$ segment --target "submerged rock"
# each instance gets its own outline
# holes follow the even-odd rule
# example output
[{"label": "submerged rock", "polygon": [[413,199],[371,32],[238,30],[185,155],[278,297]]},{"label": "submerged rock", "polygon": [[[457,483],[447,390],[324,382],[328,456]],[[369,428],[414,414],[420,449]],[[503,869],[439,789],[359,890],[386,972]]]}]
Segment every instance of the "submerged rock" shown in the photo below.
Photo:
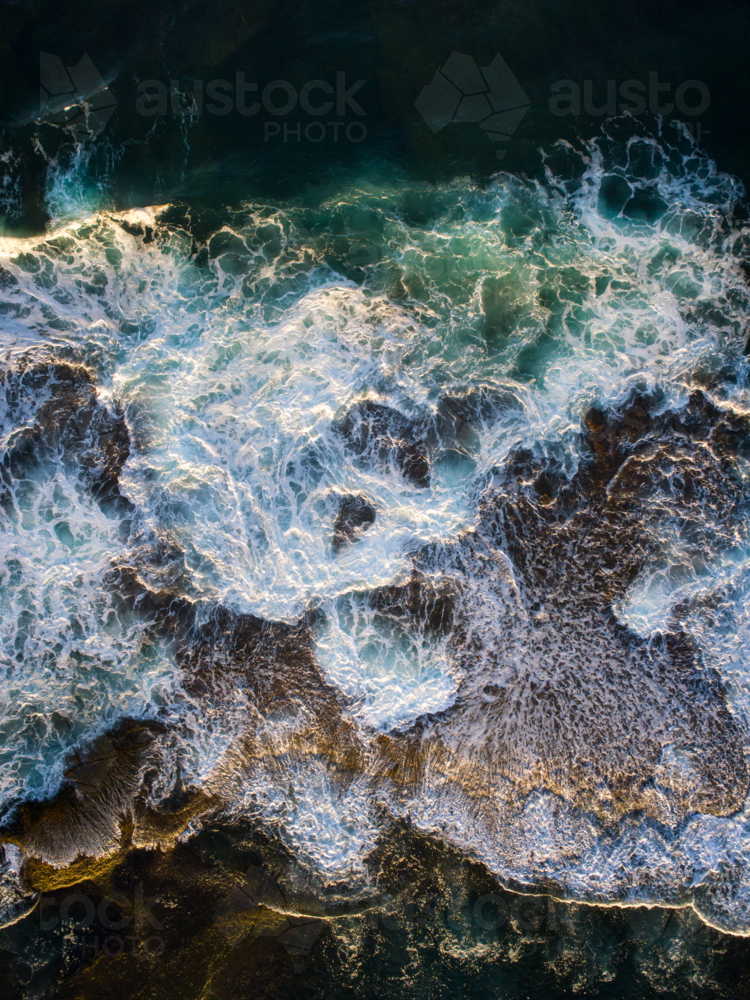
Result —
[{"label": "submerged rock", "polygon": [[492,423],[509,412],[523,410],[523,404],[511,387],[499,388],[487,386],[478,386],[442,396],[438,402],[434,419],[434,424],[437,440],[445,446],[471,447],[478,443],[477,433],[484,426]]},{"label": "submerged rock", "polygon": [[21,480],[33,474],[43,474],[45,468],[60,461],[68,470],[78,473],[99,504],[111,507],[122,517],[133,507],[119,492],[118,477],[130,453],[129,436],[123,413],[117,409],[111,410],[100,402],[92,373],[81,364],[58,359],[41,359],[33,357],[25,359],[14,369],[3,374],[2,383],[5,393],[6,417],[13,425],[4,462],[8,481]]},{"label": "submerged rock", "polygon": [[416,627],[420,627],[435,633],[448,634],[452,628],[455,597],[455,589],[447,580],[436,582],[415,569],[409,582],[405,584],[387,586],[366,592],[363,596],[379,616],[389,618],[407,620]]},{"label": "submerged rock", "polygon": [[342,437],[352,452],[359,457],[366,457],[384,467],[392,464],[411,485],[424,489],[430,485],[430,470],[426,447],[418,423],[411,420],[399,411],[368,399],[354,407],[333,426],[334,432]]},{"label": "submerged rock", "polygon": [[334,551],[338,551],[355,540],[375,522],[376,512],[374,507],[365,496],[358,494],[349,494],[341,497],[338,510],[334,524],[334,531],[332,543]]}]

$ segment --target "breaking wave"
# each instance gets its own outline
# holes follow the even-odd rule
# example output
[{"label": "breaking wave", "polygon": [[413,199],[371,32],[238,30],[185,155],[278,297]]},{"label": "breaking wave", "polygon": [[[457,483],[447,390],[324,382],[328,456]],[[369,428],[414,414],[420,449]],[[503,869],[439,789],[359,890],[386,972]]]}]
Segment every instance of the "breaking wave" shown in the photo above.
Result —
[{"label": "breaking wave", "polygon": [[[480,859],[507,885],[593,902],[693,904],[705,920],[739,934],[750,931],[750,814],[748,810],[748,474],[750,411],[744,360],[750,305],[745,263],[750,243],[741,187],[678,132],[551,149],[543,182],[498,175],[486,184],[354,183],[319,204],[249,204],[216,220],[175,205],[78,217],[42,239],[0,240],[3,362],[0,570],[3,764],[0,801],[7,815],[72,783],[86,801],[92,746],[108,762],[100,822],[74,824],[53,843],[28,832],[22,846],[58,861],[113,849],[119,830],[106,813],[143,796],[152,812],[180,787],[198,790],[211,814],[253,815],[273,828],[323,884],[365,883],[365,861],[387,824],[401,818]],[[116,729],[125,719],[149,725],[145,741]],[[55,182],[55,217],[65,218],[62,184]]]}]

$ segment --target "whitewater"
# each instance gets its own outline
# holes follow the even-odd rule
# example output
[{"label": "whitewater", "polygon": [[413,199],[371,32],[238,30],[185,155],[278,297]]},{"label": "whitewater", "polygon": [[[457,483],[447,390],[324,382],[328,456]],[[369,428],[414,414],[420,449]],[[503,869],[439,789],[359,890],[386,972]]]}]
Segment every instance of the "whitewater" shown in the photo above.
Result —
[{"label": "whitewater", "polygon": [[[159,724],[159,760],[146,795],[156,808],[178,783],[208,796],[213,816],[250,817],[273,829],[321,886],[367,895],[366,861],[388,824],[400,819],[483,862],[506,886],[600,904],[693,906],[704,921],[731,933],[750,934],[750,805],[747,796],[750,709],[748,451],[721,457],[713,439],[689,452],[682,437],[670,452],[667,432],[631,461],[656,462],[664,477],[629,495],[627,516],[652,539],[650,555],[627,585],[591,583],[608,615],[568,582],[552,606],[555,580],[534,577],[555,527],[544,512],[563,504],[591,461],[593,414],[624,415],[638,400],[656,427],[700,404],[714,421],[750,419],[746,364],[750,293],[741,262],[750,244],[743,190],[678,130],[675,135],[559,144],[547,153],[545,178],[527,181],[502,173],[482,184],[465,178],[439,185],[361,177],[316,202],[251,203],[208,220],[177,204],[125,211],[70,204],[71,177],[58,177],[48,195],[59,221],[45,237],[0,238],[2,510],[0,514],[0,815],[9,823],[20,803],[47,800],[62,788],[73,748],[89,746],[126,718]],[[292,712],[281,694],[262,702],[245,674],[207,680],[204,654],[194,683],[190,655],[139,605],[117,596],[123,572],[141,590],[195,608],[193,629],[209,629],[217,607],[241,621],[260,619],[304,637],[324,684],[325,724],[313,703]],[[54,381],[25,393],[13,373],[53,362],[86,371],[101,427],[126,427],[128,444],[114,493],[101,496],[59,443],[34,452],[41,412],[54,414]],[[654,764],[649,786],[618,795],[616,784],[558,764],[599,725]],[[686,695],[675,678],[643,666],[676,627],[675,609],[706,688]],[[496,517],[493,496],[522,497],[534,485],[540,521],[516,552],[504,509]],[[597,582],[607,543],[591,526],[570,534],[570,560]],[[569,692],[578,689],[565,734],[547,732],[534,690]],[[53,864],[116,848],[117,826],[42,852]],[[358,497],[368,517],[334,545],[335,524],[345,498]],[[705,493],[676,502],[671,487],[689,460]],[[3,874],[7,919],[15,918],[21,850]],[[328,726],[357,748],[346,767],[325,749]],[[688,710],[710,715],[725,737],[676,720],[682,697]],[[421,755],[416,778],[384,768],[387,755]],[[597,510],[618,503],[618,471],[602,489]],[[634,644],[622,659],[606,629]],[[615,751],[606,774],[627,770]],[[198,815],[178,835],[188,839],[201,824]],[[728,748],[711,772],[714,746]]]}]

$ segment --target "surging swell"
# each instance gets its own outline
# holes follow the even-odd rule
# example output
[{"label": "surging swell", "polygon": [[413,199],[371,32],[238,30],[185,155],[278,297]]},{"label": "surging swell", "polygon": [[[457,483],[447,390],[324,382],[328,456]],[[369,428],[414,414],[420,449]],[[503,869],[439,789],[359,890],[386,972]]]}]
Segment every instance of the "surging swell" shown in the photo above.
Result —
[{"label": "surging swell", "polygon": [[121,842],[120,814],[132,816],[131,844],[164,843],[208,815],[251,815],[272,826],[324,885],[358,880],[386,822],[401,818],[482,860],[505,884],[591,901],[691,902],[704,918],[737,933],[748,928],[746,631],[748,402],[742,379],[749,298],[742,266],[749,242],[736,187],[682,137],[615,142],[606,136],[585,149],[555,148],[544,186],[501,175],[484,189],[470,182],[374,190],[365,183],[314,209],[251,204],[212,233],[180,206],[86,219],[40,241],[6,241],[0,276],[7,356],[3,411],[3,629],[6,840],[59,863],[112,850]]}]

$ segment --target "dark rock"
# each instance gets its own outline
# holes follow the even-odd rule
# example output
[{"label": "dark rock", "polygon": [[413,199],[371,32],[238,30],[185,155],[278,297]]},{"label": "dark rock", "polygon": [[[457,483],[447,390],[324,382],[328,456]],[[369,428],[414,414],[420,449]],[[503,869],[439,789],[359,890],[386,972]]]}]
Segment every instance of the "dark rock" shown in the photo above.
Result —
[{"label": "dark rock", "polygon": [[338,511],[334,524],[334,532],[332,544],[334,551],[338,551],[348,544],[356,540],[359,535],[374,523],[376,515],[375,509],[366,497],[360,494],[351,494],[341,497]]},{"label": "dark rock", "polygon": [[[633,810],[670,825],[694,811],[726,815],[742,806],[750,781],[743,751],[744,727],[730,709],[722,679],[702,662],[699,647],[679,622],[688,612],[678,609],[664,632],[644,640],[619,621],[612,609],[643,570],[659,564],[665,516],[681,524],[688,545],[698,552],[731,545],[736,523],[747,515],[747,502],[731,456],[743,447],[745,419],[697,393],[679,413],[640,393],[615,410],[590,409],[584,420],[580,443],[583,460],[573,476],[554,455],[519,450],[511,456],[480,503],[477,531],[426,547],[414,556],[415,575],[409,586],[374,590],[366,599],[380,614],[408,619],[416,628],[439,627],[447,614],[426,615],[422,579],[449,597],[448,646],[463,675],[453,706],[440,713],[419,718],[407,732],[379,736],[373,769],[378,778],[415,791],[435,768],[463,794],[489,797],[485,820],[492,829],[500,802],[519,803],[534,789],[545,788],[610,823]],[[677,764],[664,763],[665,747],[677,747]]]},{"label": "dark rock", "polygon": [[144,234],[143,226],[139,223],[132,223],[124,219],[114,219],[126,233],[136,238],[142,238]]},{"label": "dark rock", "polygon": [[4,267],[0,266],[0,288],[9,288],[18,285],[18,279],[9,271]]},{"label": "dark rock", "polygon": [[196,603],[184,595],[181,590],[168,587],[157,589],[148,588],[133,565],[114,565],[105,578],[105,585],[112,595],[113,608],[120,617],[137,616],[146,621],[155,634],[163,638],[178,641],[185,638],[194,624],[196,617]]},{"label": "dark rock", "polygon": [[124,719],[105,734],[74,751],[66,761],[65,776],[67,780],[58,794],[48,801],[23,803],[16,809],[8,826],[0,832],[2,839],[19,844],[29,854],[67,864],[82,853],[94,858],[111,850],[119,844],[121,836],[120,824],[124,815],[133,809],[135,801],[142,789],[144,773],[150,768],[158,770],[163,768],[165,727],[155,722]]},{"label": "dark rock", "polygon": [[501,389],[485,386],[469,388],[463,392],[445,395],[441,398],[438,410],[444,412],[455,421],[476,427],[490,423],[509,410],[523,410],[523,404],[511,388]]},{"label": "dark rock", "polygon": [[79,474],[100,505],[122,517],[133,511],[132,505],[119,493],[118,476],[130,453],[129,436],[123,413],[117,410],[111,411],[99,401],[92,374],[84,366],[66,361],[33,359],[21,363],[16,369],[4,374],[3,381],[9,414],[17,426],[10,439],[10,446],[3,462],[11,480],[23,479],[34,473],[42,473],[45,466],[61,461],[69,469]]},{"label": "dark rock", "polygon": [[436,582],[415,569],[408,584],[387,586],[368,591],[365,596],[369,605],[384,617],[403,619],[414,625],[436,633],[448,634],[452,628],[455,597],[455,590],[448,581]]},{"label": "dark rock", "polygon": [[155,528],[143,524],[140,517],[136,516],[133,520],[128,541],[129,558],[137,569],[139,578],[145,587],[156,593],[168,592],[194,598],[195,592],[186,562],[184,550],[170,531],[159,527]]},{"label": "dark rock", "polygon": [[[455,744],[455,732],[487,732],[486,757],[499,762],[521,789],[544,786],[583,807],[608,816],[639,808],[663,821],[696,809],[727,815],[740,806],[748,786],[742,727],[729,708],[722,681],[702,664],[698,649],[675,618],[663,635],[644,640],[619,623],[612,610],[641,572],[661,559],[665,516],[681,526],[685,544],[698,554],[733,544],[735,526],[747,515],[748,504],[729,452],[744,447],[744,418],[727,413],[698,392],[681,411],[660,411],[646,397],[636,397],[614,412],[591,408],[583,421],[582,451],[590,455],[568,479],[553,458],[517,450],[480,503],[477,539],[508,556],[519,599],[497,589],[501,567],[468,552],[475,543],[466,536],[464,562],[475,561],[458,592],[451,642],[466,674],[455,705],[433,729],[442,741]],[[692,763],[688,770],[670,772],[668,789],[659,777],[665,742],[684,748]]]},{"label": "dark rock", "polygon": [[423,489],[430,485],[430,472],[426,446],[418,424],[397,410],[379,403],[368,400],[357,405],[333,425],[333,431],[343,438],[351,451],[357,456],[366,457],[383,467],[393,464],[409,482]]},{"label": "dark rock", "polygon": [[[346,757],[354,747],[353,729],[344,719],[336,690],[325,681],[312,652],[312,631],[321,615],[314,607],[293,624],[268,620],[255,615],[239,613],[224,606],[186,597],[182,584],[171,579],[171,566],[183,562],[180,549],[164,542],[169,584],[160,588],[158,577],[151,572],[149,587],[134,565],[114,566],[105,580],[115,610],[122,621],[132,616],[142,620],[148,631],[174,645],[176,662],[184,674],[184,686],[192,697],[212,708],[234,698],[239,687],[256,710],[256,722],[271,712],[308,719],[316,733],[310,738],[324,740],[332,755]],[[260,752],[249,735],[248,758]]]},{"label": "dark rock", "polygon": [[203,620],[195,623],[180,639],[177,649],[178,661],[187,674],[190,690],[196,693],[210,692],[212,697],[219,696],[224,686],[241,686],[262,712],[273,702],[278,710],[284,705],[296,709],[303,705],[311,708],[324,702],[330,707],[336,705],[335,690],[325,683],[312,654],[310,617],[295,624],[269,621],[251,614],[241,614],[219,605],[200,609]]},{"label": "dark rock", "polygon": [[512,387],[503,388],[480,386],[454,392],[440,397],[433,412],[420,422],[422,438],[430,449],[440,449],[443,454],[448,450],[455,450],[459,453],[469,453],[479,448],[479,432],[483,427],[494,423],[510,412],[520,412],[523,408],[523,404]]}]

